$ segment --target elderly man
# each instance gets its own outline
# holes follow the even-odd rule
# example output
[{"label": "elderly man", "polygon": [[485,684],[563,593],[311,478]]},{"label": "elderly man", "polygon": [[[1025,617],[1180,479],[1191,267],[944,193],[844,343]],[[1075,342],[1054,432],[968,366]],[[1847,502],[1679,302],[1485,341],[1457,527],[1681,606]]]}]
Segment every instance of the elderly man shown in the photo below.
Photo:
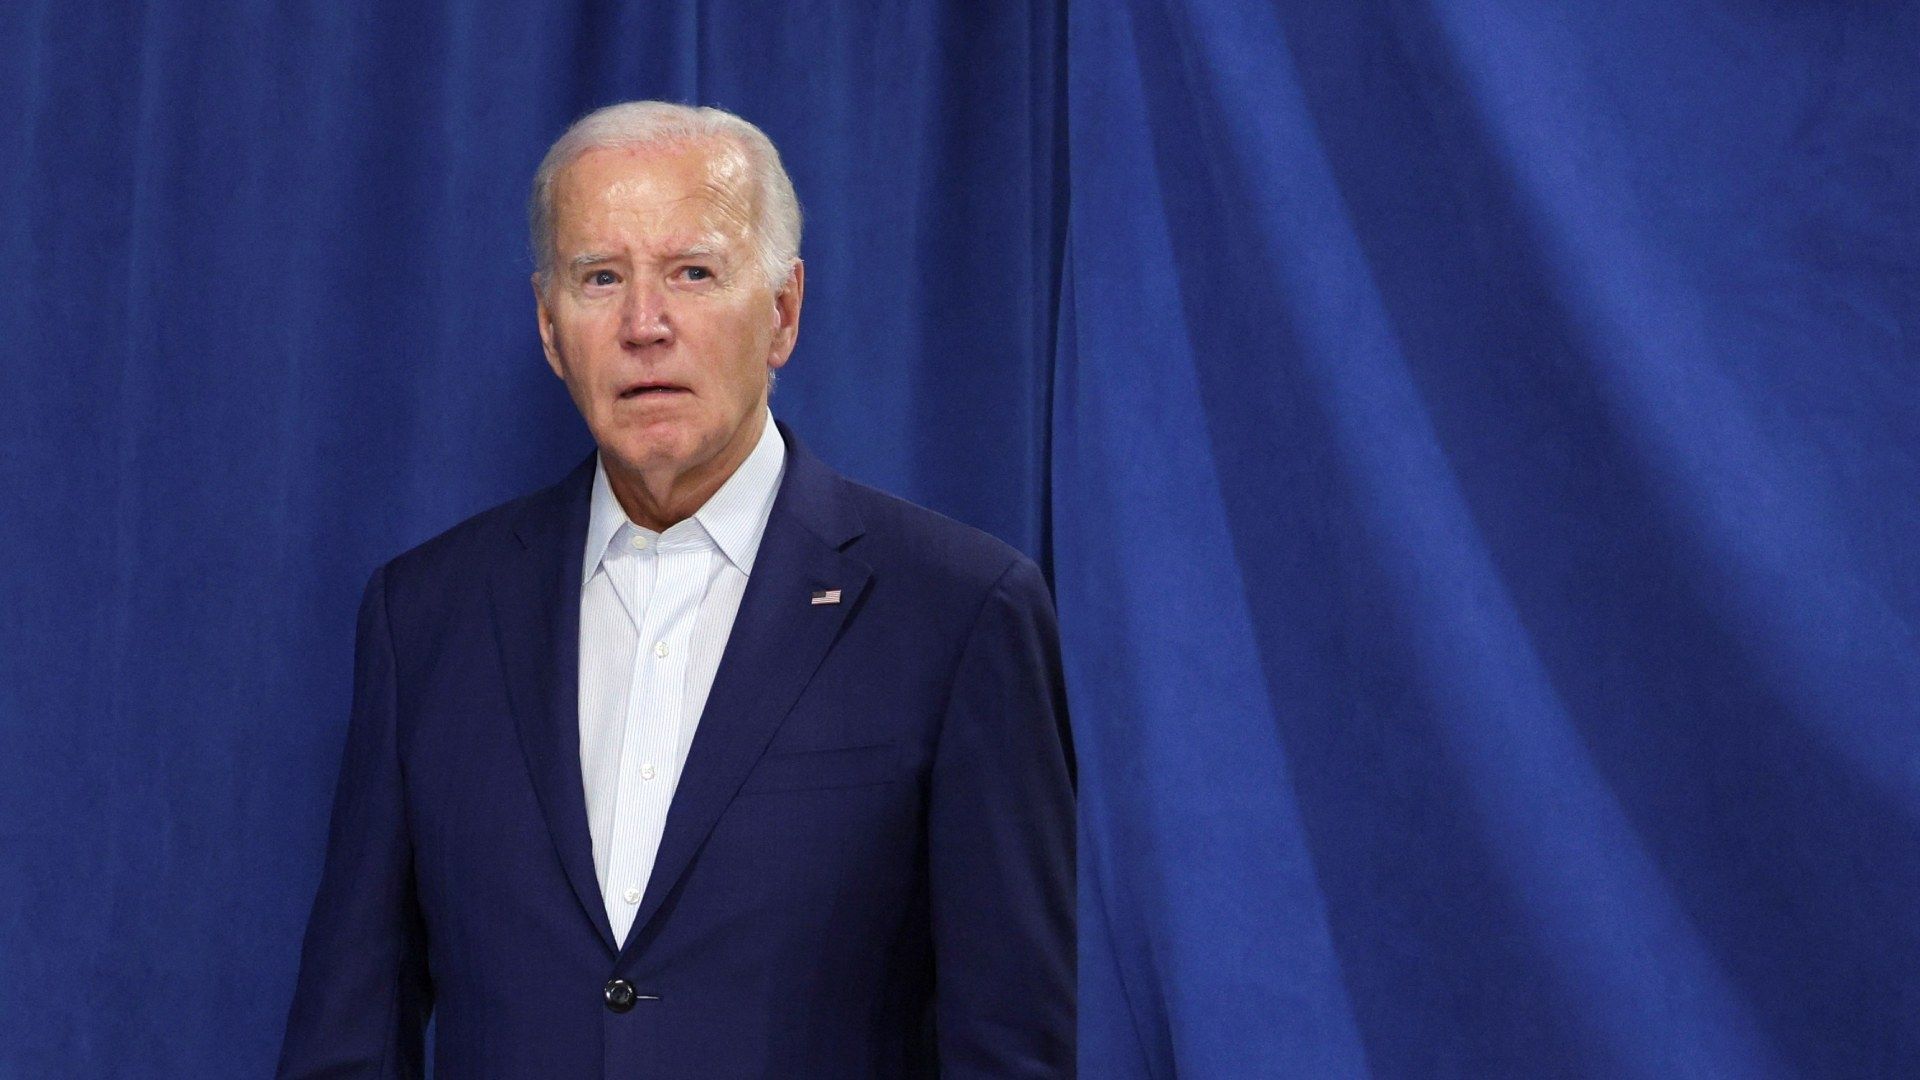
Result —
[{"label": "elderly man", "polygon": [[536,174],[532,202],[538,320],[547,360],[582,413],[599,449],[557,485],[464,522],[375,572],[360,611],[353,707],[326,855],[278,1073],[283,1077],[419,1077],[425,1025],[436,1019],[435,1073],[444,1078],[1061,1077],[1073,1074],[1073,810],[1055,630],[1046,587],[1031,561],[983,534],[835,475],[768,414],[769,382],[795,348],[804,291],[798,204],[774,147],[756,127],[719,110],[638,101],[593,112],[558,139]]}]

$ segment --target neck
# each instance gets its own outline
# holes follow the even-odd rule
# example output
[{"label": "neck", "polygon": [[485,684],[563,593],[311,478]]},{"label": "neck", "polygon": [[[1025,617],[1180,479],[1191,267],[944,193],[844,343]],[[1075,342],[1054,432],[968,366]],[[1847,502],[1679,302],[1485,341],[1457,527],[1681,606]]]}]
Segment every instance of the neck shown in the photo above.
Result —
[{"label": "neck", "polygon": [[627,471],[605,454],[600,456],[612,492],[632,523],[659,533],[694,515],[724,485],[757,446],[768,420],[764,406],[752,420],[741,426],[732,439],[715,457],[684,472]]}]

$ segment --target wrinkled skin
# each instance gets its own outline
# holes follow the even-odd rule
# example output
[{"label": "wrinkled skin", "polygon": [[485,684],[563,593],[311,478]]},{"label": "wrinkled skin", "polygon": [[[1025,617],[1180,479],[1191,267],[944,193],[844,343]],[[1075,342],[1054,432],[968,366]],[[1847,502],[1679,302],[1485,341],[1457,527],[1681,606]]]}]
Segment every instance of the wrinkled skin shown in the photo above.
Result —
[{"label": "wrinkled skin", "polygon": [[560,172],[553,187],[554,252],[551,279],[534,278],[541,338],[548,364],[563,381],[597,443],[614,493],[633,522],[658,531],[693,514],[754,449],[765,422],[770,373],[785,364],[796,343],[805,276],[797,259],[787,282],[769,284],[760,269],[752,229],[755,193],[740,152],[724,140],[698,141],[589,150]]}]

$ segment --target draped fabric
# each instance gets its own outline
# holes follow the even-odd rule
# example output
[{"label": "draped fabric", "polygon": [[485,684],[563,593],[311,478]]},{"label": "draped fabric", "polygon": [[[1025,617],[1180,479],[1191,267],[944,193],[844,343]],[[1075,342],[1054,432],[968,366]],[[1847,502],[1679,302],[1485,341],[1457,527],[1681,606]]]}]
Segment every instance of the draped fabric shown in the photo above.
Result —
[{"label": "draped fabric", "polygon": [[258,1077],[277,1051],[343,735],[355,597],[374,565],[475,511],[559,477],[591,444],[537,351],[523,193],[547,142],[594,104],[645,95],[718,103],[759,122],[782,149],[807,213],[808,292],[800,344],[772,404],[818,454],[850,474],[990,530],[1041,559],[1056,585],[1080,770],[1081,1042],[1085,1077],[1891,1077],[1920,1074],[1920,555],[1920,410],[1913,343],[1920,304],[1920,8],[1910,1],[1544,4],[1505,0],[655,3],[37,3],[0,13],[0,343],[0,1076]]},{"label": "draped fabric", "polygon": [[1915,6],[1907,4],[1194,3],[1069,4],[1070,253],[1056,377],[1054,556],[1081,770],[1083,1056],[1090,1077],[1894,1077],[1920,1075],[1920,553],[1920,411],[1914,343],[1920,304]]}]

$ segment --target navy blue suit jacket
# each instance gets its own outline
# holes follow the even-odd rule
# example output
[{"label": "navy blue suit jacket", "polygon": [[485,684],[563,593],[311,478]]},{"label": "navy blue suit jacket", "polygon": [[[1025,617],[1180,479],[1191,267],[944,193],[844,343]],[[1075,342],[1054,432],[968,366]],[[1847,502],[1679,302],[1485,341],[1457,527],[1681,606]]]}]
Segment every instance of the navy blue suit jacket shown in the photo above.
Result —
[{"label": "navy blue suit jacket", "polygon": [[[279,1071],[284,1078],[419,1076],[425,1023],[435,1017],[435,1075],[450,1078],[1043,1077],[1071,1076],[1074,1056],[1073,803],[1056,633],[1047,587],[1031,561],[987,535],[835,475],[780,428],[790,455],[753,572],[674,797],[651,878],[624,948],[614,942],[596,882],[579,764],[576,689],[579,590],[593,459],[553,487],[479,515],[385,565],[368,584],[359,619],[354,699],[321,884],[311,916]],[[626,979],[638,996],[627,1012],[612,1011],[602,993],[612,979]],[[811,604],[814,590],[840,589],[839,604]]]}]

